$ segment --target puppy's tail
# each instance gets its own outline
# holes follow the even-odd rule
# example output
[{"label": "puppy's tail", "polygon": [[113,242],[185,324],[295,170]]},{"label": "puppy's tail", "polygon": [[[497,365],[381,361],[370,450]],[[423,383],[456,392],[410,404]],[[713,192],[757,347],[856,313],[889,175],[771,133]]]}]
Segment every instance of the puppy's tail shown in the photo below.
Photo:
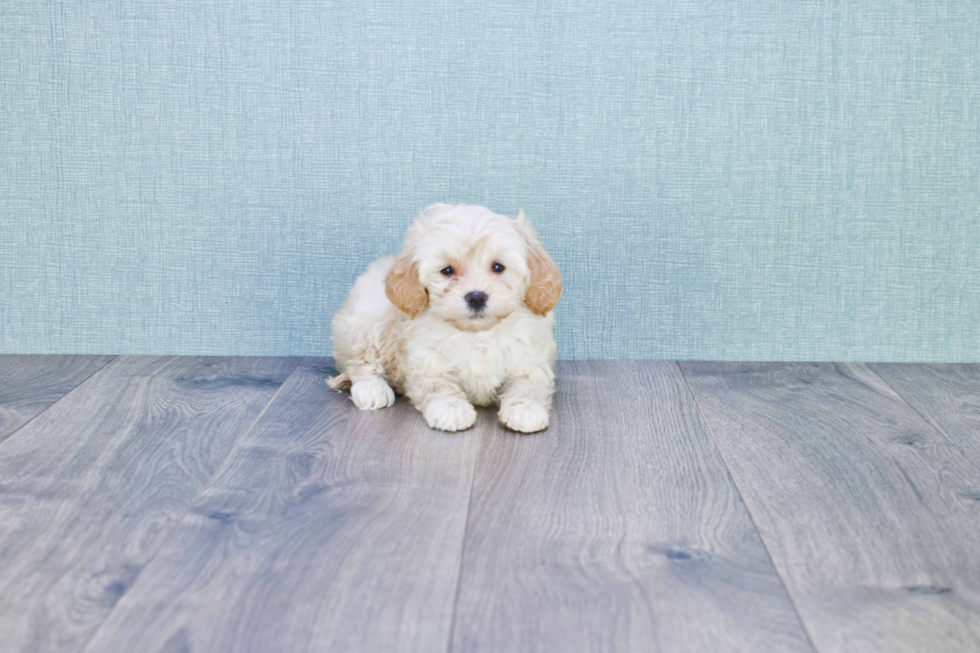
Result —
[{"label": "puppy's tail", "polygon": [[336,376],[326,378],[326,384],[334,390],[339,390],[347,388],[351,385],[350,379],[346,372],[342,372]]}]

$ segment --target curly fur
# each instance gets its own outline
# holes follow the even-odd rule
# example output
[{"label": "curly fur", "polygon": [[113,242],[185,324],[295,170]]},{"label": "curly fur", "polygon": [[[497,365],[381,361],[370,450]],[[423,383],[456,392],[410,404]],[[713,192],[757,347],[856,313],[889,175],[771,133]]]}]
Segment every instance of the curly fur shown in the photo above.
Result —
[{"label": "curly fur", "polygon": [[[556,355],[552,311],[562,292],[561,274],[521,211],[515,221],[478,206],[436,204],[424,209],[408,230],[400,254],[376,260],[363,274],[332,321],[334,356],[341,374],[327,381],[333,389],[350,388],[352,400],[361,409],[380,409],[394,404],[395,392],[407,395],[431,427],[451,431],[469,428],[476,420],[475,406],[499,405],[499,420],[515,431],[532,432],[547,428],[554,386],[553,368]],[[483,310],[473,311],[464,297],[475,290],[488,295]],[[495,262],[505,266],[501,273],[493,270]],[[440,272],[451,267],[451,276]]]}]

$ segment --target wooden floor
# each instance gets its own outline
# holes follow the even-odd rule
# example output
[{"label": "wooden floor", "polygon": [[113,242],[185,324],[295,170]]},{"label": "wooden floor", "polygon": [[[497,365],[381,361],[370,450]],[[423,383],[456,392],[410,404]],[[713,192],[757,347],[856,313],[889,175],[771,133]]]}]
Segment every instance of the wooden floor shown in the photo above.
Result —
[{"label": "wooden floor", "polygon": [[545,433],[528,436],[506,432],[485,409],[472,430],[454,435],[432,431],[402,398],[393,409],[364,413],[323,383],[332,370],[330,359],[150,357],[0,356],[0,651],[173,652],[414,651],[980,651],[980,366],[765,363],[561,362],[553,423]]}]

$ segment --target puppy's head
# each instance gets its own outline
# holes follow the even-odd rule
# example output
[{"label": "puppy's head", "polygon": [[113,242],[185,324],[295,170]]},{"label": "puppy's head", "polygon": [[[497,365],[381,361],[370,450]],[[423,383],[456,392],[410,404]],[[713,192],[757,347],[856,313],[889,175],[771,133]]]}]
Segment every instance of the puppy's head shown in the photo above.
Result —
[{"label": "puppy's head", "polygon": [[425,209],[408,230],[401,252],[396,259],[386,280],[386,296],[399,308],[414,318],[426,309],[462,330],[477,331],[488,329],[524,305],[537,315],[545,315],[556,305],[562,290],[561,275],[555,263],[541,245],[534,230],[521,212],[515,221],[478,206],[435,204]]}]

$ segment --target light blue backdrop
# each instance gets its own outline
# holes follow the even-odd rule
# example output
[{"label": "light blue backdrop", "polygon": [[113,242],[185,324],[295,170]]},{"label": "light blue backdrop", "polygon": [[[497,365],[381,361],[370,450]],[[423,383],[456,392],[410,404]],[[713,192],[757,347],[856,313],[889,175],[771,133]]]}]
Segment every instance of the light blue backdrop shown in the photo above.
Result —
[{"label": "light blue backdrop", "polygon": [[565,272],[566,293],[558,310],[560,351],[565,358],[980,360],[980,4],[926,0],[674,2],[468,1],[159,0],[154,2],[3,0],[0,5],[0,348],[4,352],[113,352],[247,354],[328,354],[329,318],[366,262],[396,248],[411,217],[430,201],[466,201],[511,214],[523,206]]}]

